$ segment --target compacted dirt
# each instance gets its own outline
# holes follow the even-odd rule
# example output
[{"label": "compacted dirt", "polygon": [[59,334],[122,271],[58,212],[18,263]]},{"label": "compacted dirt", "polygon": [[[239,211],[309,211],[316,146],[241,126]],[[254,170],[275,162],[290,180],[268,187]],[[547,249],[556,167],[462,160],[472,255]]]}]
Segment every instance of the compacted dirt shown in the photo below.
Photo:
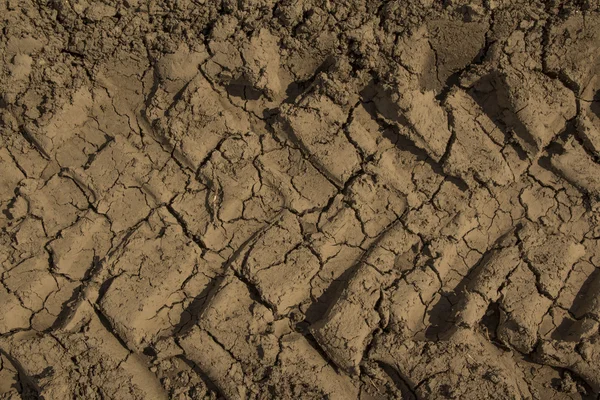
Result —
[{"label": "compacted dirt", "polygon": [[600,18],[597,1],[439,0],[0,0],[0,399],[543,399],[597,399],[600,392]]}]

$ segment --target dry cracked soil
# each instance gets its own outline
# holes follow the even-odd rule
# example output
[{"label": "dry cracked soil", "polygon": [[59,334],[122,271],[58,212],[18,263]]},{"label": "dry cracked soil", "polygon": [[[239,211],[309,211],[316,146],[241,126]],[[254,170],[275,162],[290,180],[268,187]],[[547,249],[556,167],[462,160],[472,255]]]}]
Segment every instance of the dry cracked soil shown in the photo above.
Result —
[{"label": "dry cracked soil", "polygon": [[366,400],[389,399],[599,399],[600,391],[600,3],[596,0],[0,0],[0,399],[295,399]]}]

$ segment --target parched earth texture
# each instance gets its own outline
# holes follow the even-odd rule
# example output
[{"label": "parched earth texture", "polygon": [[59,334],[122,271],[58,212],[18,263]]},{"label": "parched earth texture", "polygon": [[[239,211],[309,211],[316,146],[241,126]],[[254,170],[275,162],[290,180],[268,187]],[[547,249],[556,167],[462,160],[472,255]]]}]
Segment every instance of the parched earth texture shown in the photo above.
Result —
[{"label": "parched earth texture", "polygon": [[600,380],[600,6],[597,0],[566,1],[474,0],[0,0],[0,399],[541,399],[599,399]]}]

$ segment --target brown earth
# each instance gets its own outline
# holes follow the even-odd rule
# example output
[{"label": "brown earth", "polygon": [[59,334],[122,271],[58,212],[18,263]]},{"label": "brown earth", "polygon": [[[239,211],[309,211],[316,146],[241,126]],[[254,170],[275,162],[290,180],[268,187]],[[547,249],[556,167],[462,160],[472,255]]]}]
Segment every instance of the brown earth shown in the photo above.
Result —
[{"label": "brown earth", "polygon": [[560,1],[478,0],[298,0],[0,0],[0,211],[0,399],[599,399],[600,383],[600,7],[597,0]]}]

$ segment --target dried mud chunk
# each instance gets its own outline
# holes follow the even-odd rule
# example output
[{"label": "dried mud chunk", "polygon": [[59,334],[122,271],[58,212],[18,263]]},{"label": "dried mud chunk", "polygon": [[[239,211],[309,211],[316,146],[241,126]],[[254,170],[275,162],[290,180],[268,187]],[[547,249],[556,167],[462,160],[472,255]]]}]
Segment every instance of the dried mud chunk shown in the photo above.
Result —
[{"label": "dried mud chunk", "polygon": [[530,155],[535,156],[552,141],[557,134],[564,129],[566,122],[576,115],[576,102],[573,92],[562,85],[559,81],[551,79],[539,72],[532,71],[528,72],[519,72],[508,68],[503,78],[508,91],[508,99],[512,112],[507,116],[506,121],[513,129],[520,144]]},{"label": "dried mud chunk", "polygon": [[310,298],[310,283],[312,279],[319,270],[320,266],[318,258],[306,247],[301,247],[290,252],[284,261],[274,265],[266,269],[257,271],[255,275],[254,281],[266,300],[275,307],[276,312],[283,312],[298,304],[299,304]]},{"label": "dried mud chunk", "polygon": [[275,214],[277,202],[281,200],[275,185],[263,184],[259,168],[255,165],[255,161],[261,152],[260,137],[254,134],[248,134],[243,136],[234,136],[226,139],[211,156],[200,170],[200,174],[206,178],[209,188],[215,193],[217,205],[213,205],[216,219],[224,223],[232,223],[241,218],[265,221]]},{"label": "dried mud chunk", "polygon": [[281,343],[281,352],[278,358],[278,363],[266,384],[276,398],[292,398],[300,395],[309,398],[327,398],[333,400],[342,400],[358,398],[358,390],[347,376],[336,372],[311,345],[305,338],[298,334],[293,333],[282,338]]},{"label": "dried mud chunk", "polygon": [[257,35],[254,35],[243,48],[241,53],[245,63],[246,75],[255,88],[264,91],[267,96],[272,99],[280,96],[282,89],[282,85],[279,77],[280,59],[280,51],[278,43],[279,39],[266,29],[260,29]]},{"label": "dried mud chunk", "polygon": [[557,299],[557,305],[566,310],[569,310],[575,318],[580,319],[586,317],[590,317],[596,319],[600,319],[600,298],[586,295],[592,293],[600,293],[600,271],[597,271],[593,264],[587,261],[579,261],[574,266],[566,281],[563,289]]},{"label": "dried mud chunk", "polygon": [[158,335],[169,331],[178,321],[179,314],[172,315],[174,306],[185,301],[185,296],[180,289],[192,274],[214,275],[217,268],[210,268],[201,258],[201,251],[194,242],[186,237],[181,227],[174,218],[163,209],[159,209],[132,235],[123,251],[114,256],[110,268],[116,276],[111,282],[100,302],[101,308],[121,337],[133,348],[140,350]]},{"label": "dried mud chunk", "polygon": [[235,250],[274,218],[280,207],[285,203],[279,191],[277,182],[271,182],[264,176],[257,158],[262,153],[258,135],[249,134],[244,136],[233,136],[225,140],[206,162],[200,171],[200,179],[206,183],[202,185],[192,182],[185,192],[175,198],[172,204],[173,208],[185,223],[192,234],[200,238],[209,249],[218,252]]},{"label": "dried mud chunk", "polygon": [[[411,211],[407,214],[405,219],[407,227],[413,232],[419,233],[429,240],[439,239],[440,234],[455,241],[460,239],[467,233],[478,226],[480,224],[475,217],[478,211],[470,206],[469,192],[463,190],[451,181],[445,180],[438,188],[432,202],[424,204],[422,207]],[[474,191],[473,199],[475,199],[478,191]]]},{"label": "dried mud chunk", "polygon": [[203,46],[199,49],[192,49],[185,43],[181,43],[175,52],[170,54],[164,54],[156,64],[158,73],[164,81],[164,89],[169,93],[175,94],[180,90],[199,73],[199,67],[208,56],[206,49]]},{"label": "dried mud chunk", "polygon": [[310,281],[319,270],[320,266],[319,259],[305,246],[301,245],[303,238],[300,224],[295,215],[285,211],[278,221],[267,229],[251,247],[244,257],[242,265],[233,267],[240,268],[242,273],[253,283],[266,301],[273,306],[277,313],[284,313],[290,308],[304,301],[310,297]]},{"label": "dried mud chunk", "polygon": [[118,233],[130,228],[147,216],[155,200],[152,195],[152,191],[147,184],[153,168],[150,159],[127,140],[118,136],[99,153],[87,169],[77,169],[72,174],[86,184],[91,193],[90,200],[96,207],[99,213],[106,214],[111,222],[111,228],[113,232]]},{"label": "dried mud chunk", "polygon": [[519,196],[519,200],[521,201],[525,208],[527,216],[530,220],[536,222],[541,220],[545,220],[551,209],[555,207],[556,202],[555,197],[555,190],[535,184],[530,187],[524,188]]},{"label": "dried mud chunk", "polygon": [[66,171],[66,175],[71,176],[85,190],[89,200],[96,208],[98,212],[105,214],[111,223],[111,229],[117,233],[129,229],[148,215],[151,209],[161,204],[170,202],[176,194],[184,190],[189,178],[184,171],[179,168],[166,152],[155,146],[145,145],[143,150],[138,149],[127,140],[116,136],[93,160],[88,168],[78,168]]},{"label": "dried mud chunk", "polygon": [[422,26],[414,33],[409,36],[401,36],[396,45],[395,52],[398,56],[402,65],[410,72],[420,76],[419,82],[422,89],[427,90],[438,90],[443,86],[443,82],[448,77],[444,74],[440,79],[437,66],[435,61],[436,55],[431,45],[427,28]]},{"label": "dried mud chunk", "polygon": [[29,202],[29,207],[30,213],[42,219],[43,221],[46,234],[51,237],[55,235],[61,230],[73,224],[82,210],[86,209],[89,205],[86,198],[76,184],[71,180],[54,175],[49,181],[43,184],[42,183],[29,180],[20,188],[20,192]]},{"label": "dried mud chunk", "polygon": [[170,158],[164,164],[160,164],[157,160],[155,163],[159,163],[160,169],[153,169],[148,175],[145,183],[143,187],[144,192],[149,197],[148,202],[154,205],[167,204],[171,202],[176,194],[183,192],[192,178],[182,169],[178,166],[174,159]]},{"label": "dried mud chunk", "polygon": [[597,335],[579,342],[561,341],[554,340],[542,342],[536,354],[538,360],[543,363],[548,365],[567,369],[571,370],[583,378],[591,387],[595,393],[600,393],[600,336]]},{"label": "dried mud chunk", "polygon": [[[271,327],[274,319],[270,310],[252,299],[249,289],[246,284],[234,277],[230,276],[224,279],[217,292],[206,307],[200,318],[199,326],[203,329],[233,357],[240,363],[243,373],[255,382],[263,379],[268,368],[274,364],[279,350],[278,339],[273,335]],[[245,340],[239,340],[242,335]],[[218,373],[225,374],[226,370]]]},{"label": "dried mud chunk", "polygon": [[457,311],[456,322],[459,325],[464,325],[472,328],[478,325],[488,310],[488,305],[499,300],[501,294],[499,290],[502,286],[510,273],[522,264],[519,249],[515,246],[511,246],[503,249],[493,250],[486,255],[473,275],[467,284],[466,291],[456,307]]},{"label": "dried mud chunk", "polygon": [[397,284],[394,288],[390,290],[389,297],[385,299],[384,307],[389,309],[389,326],[399,337],[406,338],[413,338],[423,327],[423,319],[427,308],[427,304],[435,293],[441,288],[441,283],[435,271],[430,268],[426,267],[416,269],[401,280]]},{"label": "dried mud chunk", "polygon": [[13,365],[5,355],[0,355],[0,398],[5,400],[18,399],[22,398],[21,394],[23,390],[20,380],[19,373],[15,366]]},{"label": "dried mud chunk", "polygon": [[184,337],[178,341],[184,351],[186,357],[195,363],[217,386],[227,398],[245,400],[252,389],[252,383],[247,381],[242,370],[241,366],[221,344],[217,342],[206,332],[196,327]]},{"label": "dried mud chunk", "polygon": [[[183,350],[176,345],[174,341],[170,342],[169,346],[177,353],[172,356],[163,358],[159,351],[160,360],[154,362],[151,369],[155,374],[168,394],[168,399],[180,399],[184,400],[205,399],[213,399],[218,396],[214,393],[215,385],[211,382],[205,381],[206,376],[198,371],[198,367],[196,366],[182,355]],[[156,346],[152,348],[156,351]]]},{"label": "dried mud chunk", "polygon": [[[591,282],[588,287],[584,286],[581,289],[585,288],[587,293],[578,293],[582,298],[574,311],[575,315],[579,318],[590,318],[596,320],[600,320],[600,272],[596,269],[590,275]],[[589,263],[584,263],[588,270],[592,267]]]},{"label": "dried mud chunk", "polygon": [[341,246],[359,247],[365,239],[365,235],[362,231],[361,222],[358,218],[355,211],[344,201],[344,196],[340,194],[334,198],[330,207],[321,215],[317,224],[318,231],[311,236],[311,246],[320,254],[321,258],[327,260],[336,254]]},{"label": "dried mud chunk", "polygon": [[539,293],[535,285],[536,277],[527,267],[520,265],[510,276],[507,284],[502,290],[502,309],[500,323],[497,333],[499,338],[505,343],[512,346],[522,353],[531,353],[538,339],[538,329],[546,312],[552,304],[552,300]]},{"label": "dried mud chunk", "polygon": [[[454,240],[442,237],[428,243],[428,249],[431,253],[431,258],[428,258],[428,263],[435,273],[439,284],[444,284],[449,273],[456,270],[457,259],[461,259],[458,252],[462,247],[461,242],[455,242]],[[433,294],[430,291],[431,287],[429,281],[422,282],[420,277],[416,282],[416,287],[420,288],[423,300],[428,302]],[[409,273],[407,280],[411,282],[413,278]]]},{"label": "dried mud chunk", "polygon": [[573,266],[585,253],[585,247],[578,243],[561,235],[557,235],[547,234],[540,230],[536,230],[533,225],[528,225],[519,232],[519,238],[523,241],[524,255],[525,258],[537,276],[537,281],[540,290],[552,298],[556,298],[562,288],[567,277]]},{"label": "dried mud chunk", "polygon": [[[43,222],[38,218],[28,216],[16,226],[14,232],[11,232],[12,238],[7,235],[7,238],[17,252],[11,252],[9,261],[6,263],[0,263],[0,267],[4,270],[9,270],[20,262],[41,254],[41,252],[48,239],[44,230]],[[6,246],[7,251],[10,247]]]},{"label": "dried mud chunk", "polygon": [[183,221],[191,234],[198,239],[210,250],[218,253],[225,257],[231,254],[245,242],[258,232],[266,225],[266,221],[240,218],[235,220],[230,223],[221,223],[214,218],[214,214],[207,205],[207,201],[214,201],[218,197],[214,193],[210,191],[205,187],[200,187],[185,193],[177,197],[173,203],[173,208],[179,219]]},{"label": "dried mud chunk", "polygon": [[13,160],[8,149],[6,148],[0,148],[0,169],[2,173],[0,176],[0,208],[4,208],[4,202],[5,202],[13,198],[15,190],[19,182],[25,177]]},{"label": "dried mud chunk", "polygon": [[564,399],[577,400],[591,396],[587,389],[582,387],[581,383],[574,380],[570,373],[564,370],[518,358],[516,361],[517,367],[523,372],[523,376],[528,385],[534,399]]},{"label": "dried mud chunk", "polygon": [[20,333],[1,343],[12,357],[18,361],[25,375],[32,378],[34,386],[39,389],[39,394],[45,398],[70,398],[74,393],[86,398],[94,398],[97,393],[102,393],[110,398],[153,399],[167,399],[155,377],[148,371],[140,358],[121,346],[118,340],[104,326],[88,303],[84,302],[79,307],[76,315],[66,329],[56,331],[51,334],[39,334],[31,332]]},{"label": "dried mud chunk", "polygon": [[380,90],[374,99],[378,112],[387,119],[403,126],[401,133],[406,135],[414,142],[416,146],[426,151],[433,160],[439,162],[445,152],[451,133],[448,127],[448,121],[446,113],[435,98],[435,93],[431,91],[423,91],[400,87],[387,87],[383,90]]},{"label": "dried mud chunk", "polygon": [[307,312],[307,319],[311,322],[316,322],[325,312],[335,298],[338,291],[345,281],[346,274],[360,261],[361,257],[364,253],[363,249],[342,244],[336,247],[336,251],[333,255],[322,261],[322,266],[311,282],[311,297],[318,300],[312,303]]},{"label": "dried mud chunk", "polygon": [[338,186],[342,186],[355,171],[359,168],[360,158],[358,151],[346,138],[342,131],[347,119],[347,115],[344,110],[334,103],[327,96],[311,94],[296,105],[287,107],[282,105],[282,116],[285,128],[295,136],[310,154],[316,163],[323,168],[322,172],[327,174]]},{"label": "dried mud chunk", "polygon": [[155,75],[141,72],[151,70],[144,52],[139,49],[131,53],[120,47],[114,55],[104,62],[104,68],[100,69],[96,79],[97,89],[92,91],[94,99],[92,117],[100,130],[113,137],[121,137],[135,140],[139,144],[150,145],[152,141],[144,140],[138,135],[142,135],[142,125],[145,132],[150,130],[145,117],[147,112],[146,96],[149,96],[148,89],[152,86]]},{"label": "dried mud chunk", "polygon": [[231,104],[211,87],[210,83],[199,73],[186,87],[180,98],[174,103],[165,116],[155,122],[158,131],[167,138],[168,142],[176,149],[175,156],[183,163],[195,171],[223,138],[236,133],[245,133],[249,128],[249,124],[245,116],[233,109]]},{"label": "dried mud chunk", "polygon": [[88,121],[74,133],[72,137],[58,148],[55,153],[56,160],[61,167],[66,168],[79,167],[85,165],[104,144],[113,138],[107,135],[102,132],[94,125],[95,121]]},{"label": "dried mud chunk", "polygon": [[139,188],[126,188],[118,186],[103,199],[103,203],[97,207],[98,212],[105,214],[111,219],[111,229],[115,232],[121,232],[127,230],[146,217],[150,210],[145,194]]},{"label": "dried mud chunk", "polygon": [[32,332],[24,332],[14,335],[7,343],[1,343],[12,358],[18,360],[20,366],[27,376],[32,377],[40,395],[46,398],[67,398],[71,396],[73,388],[66,372],[67,354],[58,341],[50,335],[44,335]]},{"label": "dried mud chunk", "polygon": [[319,317],[328,304],[329,293],[333,293],[340,283],[338,279],[356,263],[364,252],[363,246],[369,240],[362,231],[361,223],[356,213],[344,200],[344,196],[339,194],[332,202],[326,212],[320,215],[317,225],[317,231],[311,235],[309,245],[318,255],[323,265],[311,283],[311,295],[319,300],[318,304],[313,304],[313,308],[321,310]]},{"label": "dried mud chunk", "polygon": [[86,8],[84,12],[85,16],[89,19],[93,21],[100,21],[105,18],[113,17],[117,12],[116,8],[109,5],[100,3],[101,4],[93,4]]},{"label": "dried mud chunk", "polygon": [[152,169],[151,161],[127,139],[117,136],[100,152],[94,157],[89,167],[82,172],[83,176],[88,178],[86,181],[94,193],[95,201],[100,201],[111,193],[114,186],[118,183],[126,187],[137,187],[142,186],[146,177]]},{"label": "dried mud chunk", "polygon": [[600,393],[600,337],[598,333],[598,320],[600,316],[600,276],[595,268],[590,265],[585,268],[586,263],[581,267],[593,272],[585,274],[579,280],[588,281],[580,286],[577,302],[572,305],[571,310],[576,318],[569,330],[562,332],[556,332],[553,336],[564,340],[546,340],[541,342],[536,351],[536,361],[557,367],[566,368],[581,376],[592,388],[595,393]]},{"label": "dried mud chunk", "polygon": [[[434,194],[438,189],[444,177],[434,171],[432,165],[411,152],[410,149],[406,150],[402,150],[394,146],[376,154],[372,163],[367,164],[365,169],[369,172],[376,175],[381,178],[381,181],[388,185],[396,191],[405,195],[407,202],[409,208],[418,208]],[[405,144],[395,144],[400,148]]]},{"label": "dried mud chunk", "polygon": [[503,157],[506,162],[511,170],[514,177],[520,177],[525,171],[529,167],[529,163],[527,157],[525,153],[521,148],[518,143],[507,142],[502,150]]},{"label": "dried mud chunk", "polygon": [[451,93],[446,102],[452,116],[451,124],[455,133],[455,140],[451,145],[449,155],[445,162],[444,167],[449,174],[459,176],[468,182],[472,182],[472,175],[477,180],[498,185],[506,185],[514,179],[512,173],[501,153],[502,148],[493,141],[489,136],[491,132],[486,131],[487,127],[496,128],[492,121],[486,116],[472,98],[459,89]]},{"label": "dried mud chunk", "polygon": [[185,191],[177,196],[172,203],[172,207],[178,216],[185,224],[190,233],[199,238],[205,238],[206,244],[208,248],[213,248],[211,241],[206,240],[209,234],[214,240],[219,242],[219,249],[222,248],[222,241],[225,234],[223,230],[215,232],[216,229],[211,229],[213,222],[213,215],[210,209],[207,205],[207,201],[216,199],[215,194],[212,194],[206,186],[192,181]]},{"label": "dried mud chunk", "polygon": [[[95,386],[111,397],[130,396],[135,399],[166,399],[166,395],[156,378],[147,368],[143,360],[136,354],[131,354],[129,350],[124,348],[113,334],[106,329],[96,314],[85,308],[89,307],[85,304],[78,312],[86,312],[89,316],[83,326],[76,323],[82,320],[75,318],[71,323],[70,329],[77,325],[77,330],[66,331],[61,339],[62,345],[69,350],[73,364],[66,370],[84,367],[81,376],[89,375],[91,382],[85,383],[80,381],[76,383],[84,390],[89,390]],[[94,374],[84,373],[85,369],[98,371],[98,378],[93,377]],[[81,329],[86,333],[78,333]]]},{"label": "dried mud chunk", "polygon": [[464,330],[458,330],[449,339],[436,342],[400,342],[397,337],[385,335],[377,339],[371,353],[373,358],[395,368],[419,398],[431,399],[468,398],[474,393],[487,399],[510,399],[531,398],[528,388],[520,372],[509,355],[503,353],[478,334]]},{"label": "dried mud chunk", "polygon": [[298,212],[304,212],[311,209],[324,207],[328,201],[337,191],[334,185],[329,182],[314,166],[303,157],[300,151],[289,147],[284,147],[267,152],[257,158],[264,172],[265,176],[270,175],[273,184],[279,183],[279,187],[289,207]]},{"label": "dried mud chunk", "polygon": [[4,334],[19,329],[27,329],[30,325],[30,319],[32,315],[32,311],[24,307],[16,294],[9,292],[3,284],[0,287],[0,334]]},{"label": "dried mud chunk", "polygon": [[[72,94],[70,102],[58,111],[49,122],[37,130],[38,134],[31,133],[43,143],[44,151],[57,161],[60,166],[64,168],[82,167],[113,137],[118,131],[107,130],[108,134],[102,131],[102,126],[96,121],[111,118],[107,111],[97,116],[94,115],[94,106],[99,108],[103,106],[112,111],[112,105],[105,107],[111,100],[102,93],[98,96],[87,88],[84,87]],[[126,130],[127,134],[130,128]]]},{"label": "dried mud chunk", "polygon": [[600,167],[585,151],[582,146],[578,144],[575,140],[571,140],[566,144],[564,153],[553,155],[551,159],[552,166],[569,182],[581,190],[596,198],[600,198]]},{"label": "dried mud chunk", "polygon": [[79,282],[71,281],[59,275],[53,274],[53,276],[56,282],[57,289],[52,291],[45,300],[44,304],[44,308],[35,314],[31,321],[31,327],[38,331],[45,331],[53,327],[59,317],[65,308],[65,304],[72,299],[74,295],[79,293],[78,290]]},{"label": "dried mud chunk", "polygon": [[23,306],[29,310],[36,312],[44,308],[46,300],[50,294],[58,289],[58,284],[56,280],[49,271],[47,255],[43,254],[26,260],[17,265],[5,274],[3,282],[7,289],[21,300]]},{"label": "dried mud chunk", "polygon": [[596,15],[573,14],[566,20],[558,24],[553,24],[550,29],[545,60],[546,66],[549,72],[562,76],[577,87],[580,93],[586,87],[593,74],[598,70],[598,43],[600,39],[600,18]]},{"label": "dried mud chunk", "polygon": [[[330,25],[325,24],[327,18],[323,15],[325,11],[313,13],[309,19],[299,24],[298,31],[305,35],[310,35],[315,39],[309,44],[302,44],[291,51],[288,55],[285,60],[291,73],[297,81],[302,81],[309,80],[321,66],[328,65],[331,61],[331,55],[338,42],[337,34],[330,29]],[[297,9],[302,10],[304,6],[301,6]],[[318,10],[318,8],[313,8],[314,11]]]},{"label": "dried mud chunk", "polygon": [[110,222],[104,217],[91,211],[81,217],[76,223],[62,231],[60,237],[49,244],[53,257],[55,270],[61,274],[73,279],[80,280],[84,278],[90,269],[99,261],[104,258],[111,246],[112,234],[110,230]]},{"label": "dried mud chunk", "polygon": [[[434,249],[436,253],[436,257],[433,262],[439,272],[443,282],[442,289],[442,293],[451,293],[454,303],[454,294],[463,282],[464,276],[469,274],[481,259],[481,252],[474,248],[469,247],[466,240],[461,240],[452,247],[442,244],[442,250],[437,250],[437,243],[432,243],[435,245]],[[447,319],[446,315],[443,316],[439,313],[434,313],[431,318],[438,318]],[[447,299],[441,298],[442,301],[447,302]]]},{"label": "dried mud chunk", "polygon": [[43,39],[30,36],[26,37],[12,37],[8,39],[6,46],[6,54],[11,55],[15,55],[19,53],[30,55],[32,55],[36,53],[42,49],[46,40],[44,39]]},{"label": "dried mud chunk", "polygon": [[428,22],[428,32],[429,40],[432,49],[435,53],[437,72],[437,78],[441,85],[445,85],[448,79],[454,74],[461,71],[467,66],[476,60],[485,45],[488,24],[480,22],[468,22],[445,20],[435,20]]},{"label": "dried mud chunk", "polygon": [[349,196],[353,209],[355,209],[362,224],[362,228],[367,235],[372,238],[377,236],[391,223],[396,220],[402,215],[406,208],[406,201],[404,195],[395,191],[388,185],[381,181],[381,179],[373,175],[362,175],[349,186]]},{"label": "dried mud chunk", "polygon": [[12,58],[12,63],[8,65],[8,69],[10,70],[12,78],[16,81],[28,81],[31,71],[33,60],[29,55],[23,54],[17,54]]},{"label": "dried mud chunk", "polygon": [[[46,154],[53,155],[67,142],[73,140],[78,131],[84,126],[89,117],[93,102],[92,95],[88,88],[82,87],[71,95],[68,103],[58,110],[46,124],[42,125],[41,129],[31,133],[40,144]],[[93,135],[89,137],[90,142],[94,141]],[[103,134],[98,136],[103,139]]]},{"label": "dried mud chunk", "polygon": [[[213,32],[213,39],[209,43],[210,52],[214,55],[201,67],[204,72],[211,81],[224,85],[229,84],[232,80],[236,80],[240,78],[242,73],[243,61],[240,46],[235,40],[227,40],[227,36],[231,36],[235,30],[235,25],[237,21],[235,17],[229,15],[229,26],[225,26],[217,24]],[[232,31],[221,37],[217,37],[221,27]]]},{"label": "dried mud chunk", "polygon": [[400,223],[396,223],[381,236],[383,236],[369,251],[365,259],[365,263],[373,268],[381,274],[389,274],[394,275],[406,272],[414,267],[414,261],[416,256],[421,248],[421,241],[418,235],[411,233]]},{"label": "dried mud chunk", "polygon": [[578,117],[577,122],[578,133],[583,140],[584,144],[588,150],[597,156],[600,156],[600,118],[591,112],[586,110],[583,114]]},{"label": "dried mud chunk", "polygon": [[371,116],[372,104],[361,103],[353,109],[351,120],[346,129],[349,137],[358,147],[361,153],[365,156],[370,156],[376,153],[382,146],[382,142],[385,140],[384,133],[380,132],[381,128],[377,121]]},{"label": "dried mud chunk", "polygon": [[360,362],[367,344],[367,340],[378,325],[380,320],[376,305],[381,295],[380,289],[382,278],[381,274],[368,265],[362,265],[348,283],[332,307],[323,319],[312,326],[311,331],[317,341],[325,350],[334,362],[344,370],[352,374],[358,374]]}]

